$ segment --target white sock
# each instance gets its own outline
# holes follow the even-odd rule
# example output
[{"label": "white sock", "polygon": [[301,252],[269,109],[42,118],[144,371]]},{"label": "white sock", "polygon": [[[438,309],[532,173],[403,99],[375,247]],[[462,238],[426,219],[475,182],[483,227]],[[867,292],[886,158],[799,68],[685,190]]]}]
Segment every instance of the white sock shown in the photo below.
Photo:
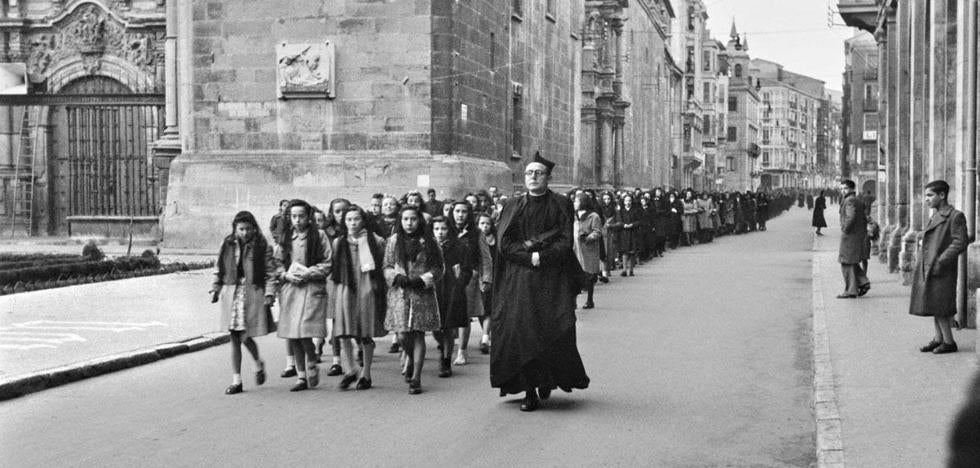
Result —
[{"label": "white sock", "polygon": [[489,335],[485,334],[482,336],[481,343],[489,343]]},{"label": "white sock", "polygon": [[340,357],[338,356],[333,356],[332,359],[332,364],[335,365],[339,365],[340,363]]},{"label": "white sock", "polygon": [[233,374],[232,383],[234,385],[238,385],[242,384],[242,380],[240,372],[235,374]]},{"label": "white sock", "polygon": [[286,359],[286,366],[289,367],[295,367],[295,357],[293,356],[288,356],[287,354]]},{"label": "white sock", "polygon": [[299,371],[298,369],[297,374],[298,379],[306,379],[306,371]]},{"label": "white sock", "polygon": [[257,371],[264,370],[264,361],[260,359],[259,359],[255,361],[255,364]]}]

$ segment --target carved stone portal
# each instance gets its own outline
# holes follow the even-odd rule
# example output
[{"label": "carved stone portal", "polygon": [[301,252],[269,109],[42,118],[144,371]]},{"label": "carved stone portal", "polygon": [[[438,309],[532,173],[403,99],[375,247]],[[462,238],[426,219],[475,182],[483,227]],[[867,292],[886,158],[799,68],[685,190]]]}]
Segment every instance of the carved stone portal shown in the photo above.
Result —
[{"label": "carved stone portal", "polygon": [[[100,68],[103,56],[113,56],[130,63],[151,77],[156,77],[156,68],[164,63],[163,43],[165,38],[164,27],[131,29],[110,15],[99,5],[92,3],[82,3],[69,14],[49,27],[28,29],[23,32],[28,49],[26,55],[30,79],[34,84],[46,81],[53,67],[65,61],[81,60],[87,73],[94,73]],[[160,88],[163,83],[156,83],[155,87]]]},{"label": "carved stone portal", "polygon": [[310,98],[335,98],[334,46],[331,42],[327,41],[322,43],[281,43],[277,48],[277,75],[278,95],[279,99]]}]

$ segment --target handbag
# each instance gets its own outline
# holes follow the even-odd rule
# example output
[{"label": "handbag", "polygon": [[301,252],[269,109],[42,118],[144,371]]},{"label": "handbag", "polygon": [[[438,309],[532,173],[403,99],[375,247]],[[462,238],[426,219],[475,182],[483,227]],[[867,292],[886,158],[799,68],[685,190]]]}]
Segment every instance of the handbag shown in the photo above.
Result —
[{"label": "handbag", "polygon": [[268,333],[277,332],[277,324],[274,319],[272,312],[272,306],[267,304],[264,308],[265,318],[268,325]]}]

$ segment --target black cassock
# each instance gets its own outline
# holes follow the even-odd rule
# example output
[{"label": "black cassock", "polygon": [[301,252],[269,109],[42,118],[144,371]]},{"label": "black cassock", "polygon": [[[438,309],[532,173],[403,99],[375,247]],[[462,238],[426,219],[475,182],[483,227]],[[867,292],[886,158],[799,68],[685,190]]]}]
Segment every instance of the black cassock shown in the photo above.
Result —
[{"label": "black cassock", "polygon": [[[573,215],[572,205],[566,197],[549,191],[540,197],[527,195],[510,200],[502,210],[498,226],[497,243],[499,263],[494,275],[493,300],[491,315],[491,386],[500,389],[501,396],[526,391],[529,386],[552,389],[557,388],[567,391],[587,388],[589,381],[576,345],[575,322],[576,295],[580,292],[582,271],[574,254],[572,237]],[[540,267],[532,267],[532,252],[539,252]]]}]

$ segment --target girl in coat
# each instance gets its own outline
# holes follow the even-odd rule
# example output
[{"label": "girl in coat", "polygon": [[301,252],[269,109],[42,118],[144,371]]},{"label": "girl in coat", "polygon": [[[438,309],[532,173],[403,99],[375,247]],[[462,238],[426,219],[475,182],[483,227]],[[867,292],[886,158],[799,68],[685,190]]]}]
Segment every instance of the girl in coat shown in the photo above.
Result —
[{"label": "girl in coat", "polygon": [[951,206],[948,202],[949,184],[939,179],[925,186],[924,202],[933,212],[922,234],[921,253],[916,260],[913,272],[913,280],[910,304],[910,314],[920,316],[933,316],[935,331],[933,340],[919,350],[936,354],[952,353],[958,350],[951,331],[951,323],[956,313],[956,296],[958,269],[958,257],[967,249],[969,242],[965,215]]},{"label": "girl in coat", "polygon": [[241,374],[242,353],[241,348],[242,343],[255,360],[255,385],[262,385],[266,378],[264,365],[253,337],[262,336],[276,330],[268,308],[273,304],[276,286],[275,266],[272,248],[261,233],[255,217],[249,211],[241,211],[232,219],[232,233],[225,238],[221,245],[211,290],[211,303],[221,302],[221,329],[230,331],[233,375],[232,383],[224,392],[229,395],[241,393],[243,389]]},{"label": "girl in coat", "polygon": [[421,394],[421,372],[425,356],[425,332],[440,330],[441,324],[434,286],[443,276],[443,259],[434,239],[428,234],[421,208],[414,205],[406,205],[400,212],[400,222],[386,246],[383,271],[388,288],[385,328],[398,333],[406,354],[406,380],[409,384],[409,394]]},{"label": "girl in coat", "polygon": [[619,252],[621,256],[624,270],[620,276],[634,276],[634,269],[639,251],[642,249],[642,230],[644,225],[643,214],[634,203],[634,197],[630,192],[622,197],[622,205],[617,215],[615,224],[620,230]]},{"label": "girl in coat", "polygon": [[683,206],[682,229],[686,245],[690,246],[693,245],[694,237],[697,231],[697,218],[700,211],[692,190],[689,189],[684,192],[684,198],[682,202]]},{"label": "girl in coat", "polygon": [[616,266],[616,259],[619,250],[618,245],[618,230],[616,226],[617,205],[611,192],[606,191],[601,194],[599,210],[597,210],[604,224],[602,233],[603,241],[601,257],[601,268],[602,272],[598,280],[604,283],[608,283],[611,270],[614,270]]},{"label": "girl in coat", "polygon": [[583,309],[591,309],[595,307],[593,294],[597,276],[600,272],[599,257],[599,247],[602,241],[602,223],[599,216],[594,209],[594,201],[585,193],[577,195],[574,200],[575,218],[573,230],[575,234],[574,243],[574,249],[579,262],[584,272],[589,275],[586,288],[587,294],[587,299]]},{"label": "girl in coat", "polygon": [[[326,221],[320,228],[326,235],[329,246],[333,244],[335,240],[346,235],[346,231],[344,215],[351,204],[349,200],[342,198],[337,198],[330,202],[328,211],[325,215]],[[344,373],[342,366],[340,365],[341,355],[341,343],[333,336],[330,340],[332,354],[331,358],[332,362],[327,372],[327,376],[337,376]],[[317,353],[317,362],[320,362],[325,341],[321,339],[314,339]],[[328,312],[327,317],[333,327],[333,315]]]},{"label": "girl in coat", "polygon": [[682,218],[684,211],[684,205],[677,195],[677,191],[671,191],[668,196],[668,204],[669,228],[668,239],[672,249],[677,248],[680,244],[680,238],[682,231]]},{"label": "girl in coat", "polygon": [[[333,254],[332,269],[328,286],[328,314],[334,319],[333,338],[340,341],[342,358],[348,371],[339,384],[340,390],[346,390],[357,380],[356,390],[366,390],[372,387],[371,370],[375,347],[374,338],[386,335],[382,322],[386,310],[385,303],[385,287],[382,269],[384,246],[384,239],[368,230],[365,225],[366,214],[359,206],[351,205],[344,213],[346,235],[336,238],[332,245]],[[361,371],[356,371],[352,340],[362,345],[363,353]]]},{"label": "girl in coat", "polygon": [[700,242],[708,243],[712,241],[714,237],[714,233],[715,229],[712,218],[716,211],[716,208],[709,196],[707,192],[703,192],[697,201],[699,234],[700,234]]},{"label": "girl in coat", "polygon": [[481,243],[489,250],[489,264],[480,266],[480,284],[481,298],[484,314],[479,320],[483,333],[481,340],[480,349],[481,354],[489,354],[490,348],[490,323],[489,325],[491,306],[493,274],[496,261],[495,255],[496,249],[496,236],[497,232],[493,220],[493,214],[484,212],[477,216],[477,228],[480,232],[482,239]]},{"label": "girl in coat", "polygon": [[303,200],[292,200],[288,210],[292,228],[275,251],[275,257],[278,262],[277,276],[283,280],[280,295],[280,317],[277,336],[288,340],[295,357],[298,381],[290,391],[299,391],[314,387],[319,383],[319,370],[316,364],[316,354],[313,339],[327,337],[326,316],[327,312],[326,289],[326,279],[331,270],[331,247],[325,234],[312,226],[312,207]]},{"label": "girl in coat", "polygon": [[473,269],[469,255],[470,246],[467,238],[458,238],[449,220],[442,217],[436,217],[432,219],[431,227],[434,239],[438,245],[443,259],[444,273],[440,281],[436,282],[436,294],[439,307],[441,323],[439,332],[434,334],[440,344],[440,365],[439,378],[452,377],[451,361],[455,339],[459,329],[468,324],[469,318],[467,310],[466,287],[472,276]]},{"label": "girl in coat", "polygon": [[[467,246],[467,254],[470,261],[472,271],[470,279],[465,288],[466,300],[466,308],[469,318],[464,326],[460,328],[460,346],[453,364],[458,365],[467,365],[467,350],[473,317],[481,320],[486,314],[482,299],[482,291],[489,288],[483,282],[491,283],[492,265],[491,252],[486,240],[477,227],[472,214],[475,210],[472,204],[467,202],[456,202],[452,209],[452,219],[453,231],[461,243]],[[471,197],[476,200],[476,196]]]}]

